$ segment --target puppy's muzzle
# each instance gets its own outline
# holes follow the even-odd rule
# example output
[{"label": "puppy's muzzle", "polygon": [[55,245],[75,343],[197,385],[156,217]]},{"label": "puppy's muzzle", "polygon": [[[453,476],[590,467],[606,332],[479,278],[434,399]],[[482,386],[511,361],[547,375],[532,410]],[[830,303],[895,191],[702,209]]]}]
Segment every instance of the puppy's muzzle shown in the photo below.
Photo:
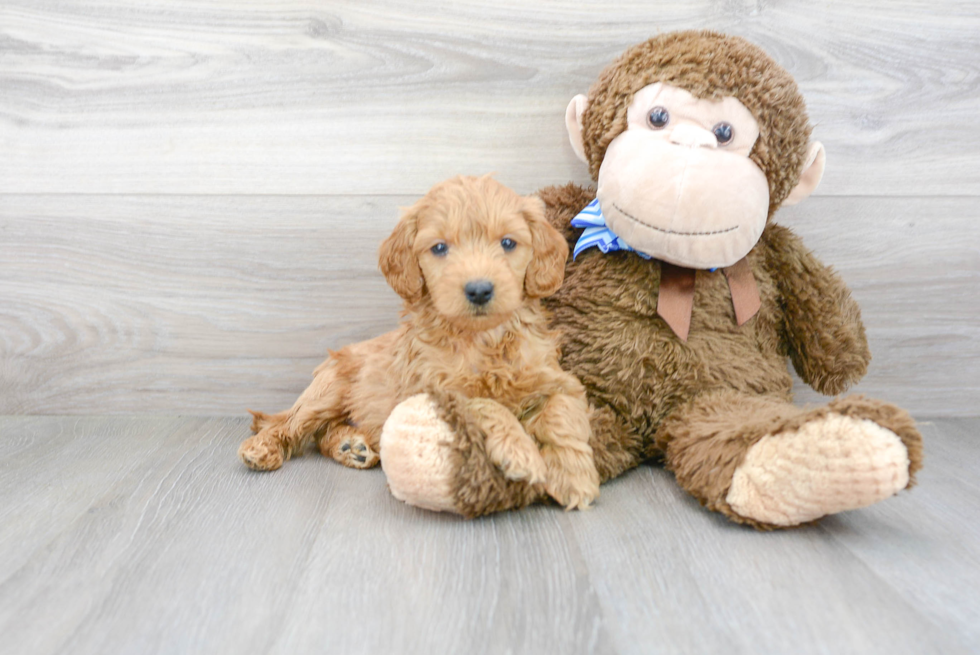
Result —
[{"label": "puppy's muzzle", "polygon": [[488,280],[481,280],[468,281],[464,288],[464,292],[466,297],[469,302],[478,307],[486,305],[492,299],[494,292],[494,284]]}]

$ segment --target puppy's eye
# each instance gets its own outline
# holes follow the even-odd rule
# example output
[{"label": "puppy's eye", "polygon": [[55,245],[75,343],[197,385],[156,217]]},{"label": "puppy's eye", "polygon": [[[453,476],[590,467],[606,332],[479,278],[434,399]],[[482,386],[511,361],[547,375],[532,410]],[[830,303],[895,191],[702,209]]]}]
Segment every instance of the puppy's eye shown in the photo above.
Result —
[{"label": "puppy's eye", "polygon": [[439,256],[443,256],[447,254],[448,250],[448,246],[445,242],[440,242],[431,247],[430,250],[434,255]]},{"label": "puppy's eye", "polygon": [[513,250],[517,245],[516,241],[510,238],[503,238],[500,243],[503,249],[508,252]]},{"label": "puppy's eye", "polygon": [[728,122],[720,122],[712,128],[712,132],[716,137],[719,144],[722,145],[729,143],[733,139],[734,133],[733,127]]},{"label": "puppy's eye", "polygon": [[657,106],[650,110],[647,119],[649,125],[655,129],[661,129],[668,124],[670,117],[669,113],[663,106]]}]

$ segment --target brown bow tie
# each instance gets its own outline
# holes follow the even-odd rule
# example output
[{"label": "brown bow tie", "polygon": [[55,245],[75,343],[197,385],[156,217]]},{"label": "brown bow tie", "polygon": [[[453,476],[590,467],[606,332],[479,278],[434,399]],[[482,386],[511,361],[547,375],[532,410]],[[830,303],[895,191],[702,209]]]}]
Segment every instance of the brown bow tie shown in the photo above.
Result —
[{"label": "brown bow tie", "polygon": [[[689,334],[695,287],[695,270],[661,262],[661,277],[657,308],[657,312],[681,340],[686,342]],[[755,315],[762,306],[757,285],[747,260],[743,258],[731,266],[723,269],[728,281],[736,317],[737,324],[741,326]]]}]

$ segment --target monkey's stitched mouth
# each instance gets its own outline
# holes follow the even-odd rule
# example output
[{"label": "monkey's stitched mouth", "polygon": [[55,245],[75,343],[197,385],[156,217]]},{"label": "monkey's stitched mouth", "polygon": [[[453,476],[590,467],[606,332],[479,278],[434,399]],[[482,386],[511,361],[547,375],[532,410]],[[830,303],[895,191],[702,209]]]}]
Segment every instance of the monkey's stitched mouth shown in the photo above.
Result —
[{"label": "monkey's stitched mouth", "polygon": [[707,236],[727,233],[739,229],[739,224],[725,229],[706,232],[682,232],[669,230],[648,224],[633,216],[619,207],[615,202],[611,205],[626,218],[644,227],[652,229],[667,234],[683,236]]}]

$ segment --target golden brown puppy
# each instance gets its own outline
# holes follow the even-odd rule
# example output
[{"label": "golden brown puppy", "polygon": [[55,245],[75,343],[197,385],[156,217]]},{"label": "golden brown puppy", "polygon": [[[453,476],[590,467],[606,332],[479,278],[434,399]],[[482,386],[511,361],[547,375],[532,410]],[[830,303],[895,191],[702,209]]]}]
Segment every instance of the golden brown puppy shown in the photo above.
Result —
[{"label": "golden brown puppy", "polygon": [[275,470],[309,439],[316,438],[320,452],[350,467],[365,468],[377,465],[381,430],[393,407],[410,396],[435,389],[464,394],[469,409],[486,434],[488,456],[508,477],[543,485],[545,491],[566,508],[585,507],[598,495],[598,478],[589,442],[588,406],[582,384],[559,367],[556,341],[538,299],[554,293],[563,281],[567,242],[545,219],[541,200],[521,197],[489,177],[457,177],[438,185],[406,212],[380,250],[380,267],[391,287],[406,300],[402,323],[394,332],[335,351],[315,372],[313,381],[289,410],[271,416],[254,412],[253,435],[238,450],[243,463],[256,470]]}]

